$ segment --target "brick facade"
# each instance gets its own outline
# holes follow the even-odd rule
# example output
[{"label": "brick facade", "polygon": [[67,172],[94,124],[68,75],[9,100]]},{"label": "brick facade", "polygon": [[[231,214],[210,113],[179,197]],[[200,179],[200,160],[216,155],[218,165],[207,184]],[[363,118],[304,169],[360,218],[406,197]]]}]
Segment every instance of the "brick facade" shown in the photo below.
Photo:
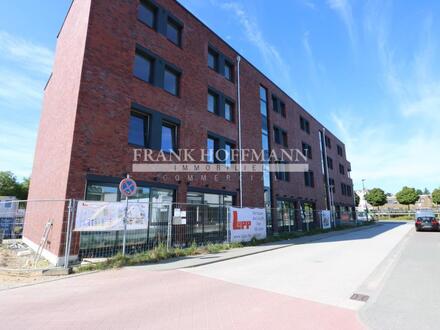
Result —
[{"label": "brick facade", "polygon": [[[139,0],[108,1],[98,0],[75,0],[72,5],[58,38],[53,74],[46,88],[30,189],[29,199],[84,199],[88,175],[121,178],[129,172],[136,180],[154,185],[163,184],[174,187],[176,202],[185,202],[187,191],[193,187],[234,193],[238,204],[239,188],[238,174],[231,174],[231,181],[221,180],[215,181],[211,174],[206,181],[196,180],[188,184],[184,174],[179,182],[161,173],[131,173],[133,150],[128,143],[130,109],[134,103],[180,120],[178,139],[179,148],[205,148],[208,131],[233,140],[238,147],[238,125],[207,111],[208,86],[237,102],[236,71],[232,82],[207,66],[208,46],[215,48],[219,53],[232,60],[235,66],[238,53],[178,3],[172,0],[158,0],[154,2],[183,24],[181,47],[175,45],[162,34],[137,19]],[[268,89],[268,110],[270,145],[276,147],[273,132],[274,124],[288,133],[288,147],[301,149],[302,142],[309,144],[313,151],[313,158],[309,163],[314,173],[314,188],[305,187],[303,173],[291,173],[289,182],[276,181],[272,174],[272,203],[281,198],[312,201],[318,209],[326,209],[326,190],[321,168],[319,133],[323,126],[243,57],[240,72],[242,148],[261,149],[261,126],[259,85]],[[179,97],[134,77],[133,69],[136,46],[143,47],[181,70]],[[28,210],[24,237],[37,243],[48,216],[58,220],[52,231],[48,250],[55,256],[63,255],[63,208],[57,208],[53,214]],[[327,131],[332,143],[332,149],[327,148],[328,155],[333,159],[333,170],[328,171],[335,182],[335,204],[353,207],[353,197],[342,195],[340,184],[353,185],[350,177],[339,174],[339,163],[347,170],[351,164],[346,160],[344,144]],[[260,175],[244,173],[243,178],[243,206],[263,207],[263,189]],[[271,94],[275,95],[286,105],[286,118],[272,110]],[[300,115],[310,121],[310,135],[300,129]],[[337,155],[337,144],[343,148],[343,156]]]}]

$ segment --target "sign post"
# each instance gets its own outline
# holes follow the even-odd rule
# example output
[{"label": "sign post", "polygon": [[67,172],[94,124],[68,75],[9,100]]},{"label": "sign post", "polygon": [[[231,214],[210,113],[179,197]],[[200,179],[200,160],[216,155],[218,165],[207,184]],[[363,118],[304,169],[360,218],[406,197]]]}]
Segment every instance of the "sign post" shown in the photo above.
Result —
[{"label": "sign post", "polygon": [[137,186],[135,181],[127,174],[127,177],[120,181],[119,188],[122,195],[126,197],[126,202],[124,219],[123,240],[122,255],[125,256],[126,244],[126,236],[128,217],[128,198],[131,196],[135,195],[137,191]]}]

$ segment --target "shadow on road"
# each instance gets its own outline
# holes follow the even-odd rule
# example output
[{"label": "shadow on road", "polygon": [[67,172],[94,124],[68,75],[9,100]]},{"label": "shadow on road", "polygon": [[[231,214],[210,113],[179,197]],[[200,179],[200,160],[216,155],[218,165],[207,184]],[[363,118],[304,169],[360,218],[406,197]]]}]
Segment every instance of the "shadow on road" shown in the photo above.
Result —
[{"label": "shadow on road", "polygon": [[359,230],[353,231],[343,232],[345,231],[339,232],[334,232],[334,234],[329,237],[317,238],[319,239],[306,243],[335,242],[357,240],[370,239],[385,233],[386,232],[394,229],[400,226],[408,224],[405,222],[393,222],[383,222],[369,228],[363,228]]}]

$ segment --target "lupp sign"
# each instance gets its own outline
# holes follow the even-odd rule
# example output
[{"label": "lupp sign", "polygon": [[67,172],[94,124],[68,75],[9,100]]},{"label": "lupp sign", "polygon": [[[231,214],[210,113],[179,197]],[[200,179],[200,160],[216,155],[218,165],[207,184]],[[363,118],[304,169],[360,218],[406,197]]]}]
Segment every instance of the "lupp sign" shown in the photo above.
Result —
[{"label": "lupp sign", "polygon": [[262,239],[266,238],[266,214],[265,209],[261,208],[240,208],[230,207],[229,217],[229,238],[230,242],[247,242],[253,239],[251,238]]},{"label": "lupp sign", "polygon": [[136,182],[132,179],[128,177],[120,181],[119,187],[121,194],[127,197],[129,197],[135,195],[137,191],[137,187]]}]

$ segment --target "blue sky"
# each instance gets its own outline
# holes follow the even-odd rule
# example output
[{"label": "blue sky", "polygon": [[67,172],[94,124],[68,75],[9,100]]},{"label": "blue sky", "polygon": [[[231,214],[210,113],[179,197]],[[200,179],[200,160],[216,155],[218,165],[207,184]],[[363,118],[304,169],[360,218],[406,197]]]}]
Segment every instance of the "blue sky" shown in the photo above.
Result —
[{"label": "blue sky", "polygon": [[[360,187],[361,179],[365,178],[368,187],[381,187],[388,192],[395,192],[405,185],[431,189],[440,186],[440,48],[440,5],[440,1],[334,0],[279,0],[275,1],[259,0],[182,0],[183,4],[327,126],[346,143],[348,157],[352,164],[352,175],[356,189]],[[42,91],[50,73],[57,33],[71,0],[48,0],[13,2],[2,0],[0,6],[0,170],[11,170],[21,177],[30,175],[41,106]]]}]

